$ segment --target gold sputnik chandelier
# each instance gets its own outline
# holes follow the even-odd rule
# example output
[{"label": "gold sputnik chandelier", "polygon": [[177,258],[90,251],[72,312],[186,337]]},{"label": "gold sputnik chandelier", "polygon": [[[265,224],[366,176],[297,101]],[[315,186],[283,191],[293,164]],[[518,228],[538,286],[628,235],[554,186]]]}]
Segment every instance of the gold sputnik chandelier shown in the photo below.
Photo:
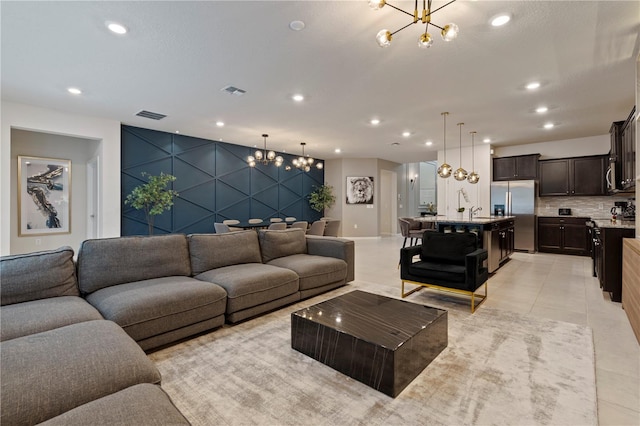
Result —
[{"label": "gold sputnik chandelier", "polygon": [[253,156],[249,156],[247,159],[247,162],[250,167],[255,167],[257,163],[261,163],[266,166],[272,162],[276,167],[280,167],[283,163],[284,160],[282,156],[277,155],[275,151],[271,150],[267,151],[267,141],[268,134],[263,134],[262,136],[264,139],[264,150],[256,150]]},{"label": "gold sputnik chandelier", "polygon": [[376,36],[376,41],[380,47],[386,47],[390,45],[392,40],[393,35],[414,24],[420,23],[425,24],[425,29],[418,39],[418,46],[421,48],[429,48],[433,43],[433,39],[429,31],[429,25],[439,29],[441,36],[444,41],[451,41],[457,37],[459,30],[458,26],[452,22],[441,27],[431,22],[431,17],[434,13],[455,2],[457,0],[452,0],[442,6],[432,10],[432,0],[423,0],[422,12],[420,16],[418,9],[418,0],[415,0],[415,5],[413,13],[408,12],[389,3],[385,0],[369,0],[369,5],[372,9],[377,10],[381,9],[386,5],[413,18],[408,24],[391,33],[388,29],[383,29],[378,32]]}]

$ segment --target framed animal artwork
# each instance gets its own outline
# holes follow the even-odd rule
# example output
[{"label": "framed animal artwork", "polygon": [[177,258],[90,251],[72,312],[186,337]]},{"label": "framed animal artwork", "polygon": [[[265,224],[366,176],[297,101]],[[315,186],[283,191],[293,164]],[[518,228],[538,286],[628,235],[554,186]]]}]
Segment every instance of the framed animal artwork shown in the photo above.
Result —
[{"label": "framed animal artwork", "polygon": [[373,204],[374,200],[374,177],[346,177],[346,204]]},{"label": "framed animal artwork", "polygon": [[71,160],[18,156],[18,235],[22,236],[69,233],[71,216],[70,209]]}]

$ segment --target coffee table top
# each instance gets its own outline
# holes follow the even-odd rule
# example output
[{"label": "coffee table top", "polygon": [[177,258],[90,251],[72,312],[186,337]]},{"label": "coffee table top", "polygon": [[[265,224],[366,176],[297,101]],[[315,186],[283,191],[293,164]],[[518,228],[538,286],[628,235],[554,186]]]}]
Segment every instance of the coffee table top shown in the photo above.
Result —
[{"label": "coffee table top", "polygon": [[297,311],[292,314],[323,325],[365,341],[371,342],[389,349],[396,349],[413,336],[443,315],[446,315],[446,311],[432,307],[357,290],[345,294]]}]

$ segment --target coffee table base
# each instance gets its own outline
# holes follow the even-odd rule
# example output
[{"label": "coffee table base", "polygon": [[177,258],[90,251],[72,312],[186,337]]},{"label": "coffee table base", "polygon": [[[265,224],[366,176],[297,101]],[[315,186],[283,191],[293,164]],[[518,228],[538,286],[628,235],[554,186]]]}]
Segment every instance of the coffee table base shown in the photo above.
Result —
[{"label": "coffee table base", "polygon": [[[392,397],[396,397],[448,344],[447,311],[359,291],[354,291],[303,310],[292,313],[292,348],[348,376]],[[380,339],[375,338],[376,333],[380,333]],[[389,337],[397,344],[390,344]],[[377,302],[369,303],[373,298]]]}]

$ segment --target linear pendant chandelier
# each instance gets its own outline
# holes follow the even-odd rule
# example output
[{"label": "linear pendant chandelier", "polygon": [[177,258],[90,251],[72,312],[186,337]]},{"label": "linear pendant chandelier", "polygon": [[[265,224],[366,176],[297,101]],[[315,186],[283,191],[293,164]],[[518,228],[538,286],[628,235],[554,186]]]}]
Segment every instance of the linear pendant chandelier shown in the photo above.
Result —
[{"label": "linear pendant chandelier", "polygon": [[376,36],[376,41],[380,47],[386,47],[390,45],[393,35],[414,24],[420,23],[425,24],[425,29],[418,39],[418,46],[421,48],[429,48],[433,43],[433,37],[428,32],[430,24],[439,29],[443,40],[448,41],[454,40],[458,36],[459,29],[457,25],[453,23],[446,24],[442,27],[431,22],[431,17],[434,13],[456,1],[452,0],[437,9],[432,10],[432,0],[423,0],[422,12],[419,16],[418,7],[418,0],[415,0],[415,4],[413,13],[408,12],[387,2],[386,0],[369,0],[369,5],[373,10],[378,10],[386,5],[413,18],[408,24],[391,33],[388,29],[383,29],[378,32]]}]

